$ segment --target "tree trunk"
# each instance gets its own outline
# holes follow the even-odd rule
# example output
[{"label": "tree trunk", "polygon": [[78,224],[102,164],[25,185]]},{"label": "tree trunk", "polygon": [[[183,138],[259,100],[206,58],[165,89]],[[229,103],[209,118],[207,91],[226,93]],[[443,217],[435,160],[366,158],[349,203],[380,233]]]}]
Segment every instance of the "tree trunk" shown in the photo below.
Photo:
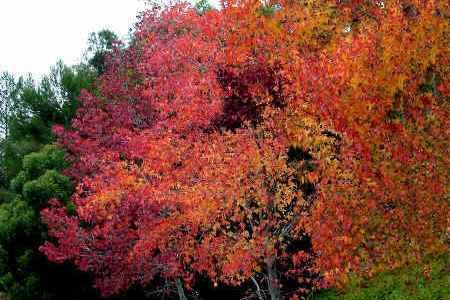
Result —
[{"label": "tree trunk", "polygon": [[275,260],[272,258],[266,261],[267,272],[268,278],[268,288],[271,300],[282,300],[281,295],[280,286],[279,288],[278,278],[275,266]]},{"label": "tree trunk", "polygon": [[188,300],[184,292],[183,285],[181,279],[177,278],[176,281],[176,285],[179,298],[179,300]]},{"label": "tree trunk", "polygon": [[264,297],[259,285],[255,278],[252,276],[251,275],[251,280],[252,280],[256,288],[256,293],[259,300],[264,300]]}]

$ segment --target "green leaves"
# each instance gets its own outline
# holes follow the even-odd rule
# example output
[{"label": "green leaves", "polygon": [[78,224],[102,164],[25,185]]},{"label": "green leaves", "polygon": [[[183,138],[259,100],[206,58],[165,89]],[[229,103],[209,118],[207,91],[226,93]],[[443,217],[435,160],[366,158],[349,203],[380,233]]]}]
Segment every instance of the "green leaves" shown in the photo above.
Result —
[{"label": "green leaves", "polygon": [[23,162],[23,170],[11,181],[11,189],[15,192],[23,196],[23,200],[36,209],[42,208],[46,204],[49,199],[56,198],[63,201],[67,201],[72,191],[72,186],[68,177],[64,176],[60,172],[64,170],[68,165],[65,159],[65,153],[55,145],[46,145],[41,151],[32,153],[24,157]]},{"label": "green leaves", "polygon": [[40,208],[47,204],[48,200],[54,198],[64,201],[67,201],[71,194],[72,188],[71,183],[68,177],[62,175],[54,170],[48,170],[42,175],[38,179],[26,182],[23,187],[23,195],[27,202],[34,207]]},{"label": "green leaves", "polygon": [[28,155],[24,157],[23,164],[23,171],[27,179],[32,179],[42,175],[48,170],[63,171],[68,165],[65,159],[65,154],[63,150],[54,145],[46,145],[39,152],[35,152]]},{"label": "green leaves", "polygon": [[0,205],[0,245],[8,245],[18,237],[21,236],[28,236],[31,232],[36,224],[37,218],[36,214],[28,204],[24,201],[17,197],[16,199],[10,202],[4,203]]},{"label": "green leaves", "polygon": [[214,8],[213,7],[208,1],[209,0],[200,0],[195,3],[195,8],[200,15],[202,15],[206,13],[208,11]]},{"label": "green leaves", "polygon": [[433,257],[426,259],[426,263],[411,266],[388,272],[384,272],[371,279],[355,278],[342,290],[328,290],[317,293],[311,300],[369,300],[373,299],[386,300],[401,300],[405,299],[418,300],[441,299],[446,300],[450,294],[450,288],[448,284],[450,277],[448,270],[449,266],[450,268],[448,254],[437,257]]},{"label": "green leaves", "polygon": [[109,30],[101,30],[101,31],[93,33],[89,36],[89,45],[87,53],[89,65],[93,67],[96,71],[99,76],[104,73],[106,69],[106,59],[107,55],[111,53],[114,47],[114,43],[118,41],[118,36],[113,32]]},{"label": "green leaves", "polygon": [[[69,166],[65,159],[65,152],[52,143],[56,140],[51,129],[57,124],[66,128],[71,126],[71,120],[79,106],[78,97],[83,89],[96,93],[95,79],[105,69],[105,56],[112,51],[113,43],[118,37],[110,31],[105,30],[97,34],[93,34],[97,40],[90,40],[90,53],[79,65],[68,66],[59,60],[38,83],[31,78],[16,78],[9,73],[0,74],[0,292],[6,292],[9,298],[14,300],[45,299],[62,299],[72,292],[66,292],[68,284],[60,285],[68,277],[77,280],[75,272],[62,272],[60,268],[46,262],[38,251],[38,247],[46,235],[46,228],[40,223],[39,210],[47,206],[50,199],[56,198],[66,203],[69,213],[75,213],[74,203],[68,201],[72,193],[72,185],[69,178],[61,173]],[[80,291],[76,287],[74,294],[87,292],[87,288]],[[65,276],[54,275],[61,271]]]}]

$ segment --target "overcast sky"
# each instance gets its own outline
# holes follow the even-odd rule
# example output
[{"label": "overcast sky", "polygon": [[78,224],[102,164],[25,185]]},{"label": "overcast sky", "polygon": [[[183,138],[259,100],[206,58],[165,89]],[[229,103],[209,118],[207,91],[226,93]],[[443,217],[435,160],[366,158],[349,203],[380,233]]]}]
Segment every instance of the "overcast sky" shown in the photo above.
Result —
[{"label": "overcast sky", "polygon": [[107,28],[112,30],[124,38],[127,34],[129,29],[135,22],[137,13],[143,9],[145,5],[143,0],[0,0],[0,72],[7,71],[16,74],[22,74],[32,73],[35,77],[39,77],[46,73],[49,69],[58,59],[62,59],[66,64],[74,64],[79,62],[86,46],[89,33]]}]

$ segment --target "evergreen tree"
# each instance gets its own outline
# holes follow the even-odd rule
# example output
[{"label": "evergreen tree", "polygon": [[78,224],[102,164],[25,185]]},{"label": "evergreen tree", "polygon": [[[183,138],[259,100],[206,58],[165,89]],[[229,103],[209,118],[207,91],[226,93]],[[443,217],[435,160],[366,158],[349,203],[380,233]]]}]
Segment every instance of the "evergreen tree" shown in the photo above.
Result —
[{"label": "evergreen tree", "polygon": [[3,73],[0,78],[0,263],[0,292],[5,292],[12,300],[47,299],[97,299],[97,293],[92,289],[89,277],[75,270],[69,265],[58,265],[50,262],[38,251],[38,247],[47,236],[46,228],[40,221],[39,212],[53,198],[64,199],[69,209],[73,206],[69,201],[72,190],[72,183],[62,172],[68,165],[65,159],[65,154],[55,143],[52,127],[56,124],[68,127],[79,105],[78,97],[83,88],[95,93],[95,80],[104,68],[105,57],[113,48],[113,42],[117,37],[114,33],[105,30],[90,36],[86,61],[71,67],[60,61],[50,69],[50,73],[38,83],[31,78],[15,77],[8,73]]}]

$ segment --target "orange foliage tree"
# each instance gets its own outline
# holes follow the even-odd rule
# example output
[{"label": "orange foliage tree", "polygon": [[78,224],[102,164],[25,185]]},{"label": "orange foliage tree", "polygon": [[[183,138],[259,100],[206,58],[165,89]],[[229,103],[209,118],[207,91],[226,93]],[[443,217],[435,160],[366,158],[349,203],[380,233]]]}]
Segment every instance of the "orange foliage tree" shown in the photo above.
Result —
[{"label": "orange foliage tree", "polygon": [[223,9],[198,13],[187,4],[146,11],[137,25],[133,44],[125,50],[118,50],[109,58],[108,71],[99,79],[100,95],[83,94],[83,103],[70,129],[55,128],[61,144],[69,150],[72,167],[67,170],[78,186],[72,198],[77,212],[71,215],[57,203],[41,212],[52,239],[41,248],[52,261],[72,260],[80,268],[94,273],[97,287],[106,295],[114,294],[136,283],[144,285],[173,282],[181,299],[186,299],[183,287],[191,290],[199,276],[207,276],[213,283],[240,286],[252,282],[259,299],[298,298],[317,288],[344,283],[350,274],[365,275],[417,261],[425,256],[447,251],[449,235],[450,155],[450,87],[449,83],[450,59],[450,7],[446,1],[280,1],[263,3],[251,0],[223,2]]}]

